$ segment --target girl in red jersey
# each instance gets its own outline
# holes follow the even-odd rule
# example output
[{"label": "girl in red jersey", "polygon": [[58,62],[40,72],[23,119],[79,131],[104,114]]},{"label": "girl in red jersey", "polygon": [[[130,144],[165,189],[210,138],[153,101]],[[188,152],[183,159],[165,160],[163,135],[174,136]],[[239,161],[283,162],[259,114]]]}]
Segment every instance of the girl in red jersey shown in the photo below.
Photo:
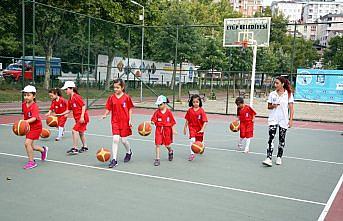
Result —
[{"label": "girl in red jersey", "polygon": [[255,110],[251,107],[248,105],[244,104],[244,99],[241,97],[237,97],[235,102],[237,106],[237,112],[238,118],[240,122],[240,139],[238,145],[239,150],[241,150],[244,142],[245,144],[244,153],[248,153],[249,151],[249,147],[252,136],[253,138],[254,124],[254,118],[256,114]]},{"label": "girl in red jersey", "polygon": [[188,160],[193,161],[195,157],[195,155],[191,148],[191,145],[196,141],[204,142],[203,141],[204,131],[207,123],[208,121],[206,114],[202,107],[202,103],[201,99],[199,95],[193,95],[190,100],[189,103],[189,108],[185,116],[185,123],[183,133],[184,131],[184,135],[186,135],[187,127],[189,128],[190,150],[190,155]]},{"label": "girl in red jersey", "polygon": [[[46,116],[50,116],[52,113],[53,112],[56,114],[60,114],[66,111],[67,109],[67,102],[62,96],[61,90],[58,88],[54,88],[49,90],[49,97],[51,98],[52,102],[49,110]],[[61,115],[63,116],[58,116],[58,135],[55,140],[55,141],[59,141],[63,135],[64,133],[64,127],[67,120],[67,115]]]},{"label": "girl in red jersey", "polygon": [[106,106],[106,110],[102,118],[106,118],[111,111],[111,121],[113,138],[112,149],[113,158],[109,164],[109,168],[116,167],[118,165],[117,158],[118,146],[120,139],[126,150],[126,155],[124,159],[125,163],[130,161],[132,154],[131,148],[127,138],[128,136],[132,135],[131,125],[132,109],[134,106],[130,96],[125,93],[125,82],[121,79],[116,79],[113,83],[114,88],[114,92],[107,100]]},{"label": "girl in red jersey", "polygon": [[169,103],[169,102],[166,96],[160,95],[157,99],[156,103],[154,104],[158,105],[158,110],[155,111],[151,119],[152,124],[155,124],[156,128],[155,133],[156,157],[154,163],[155,167],[160,165],[160,145],[164,145],[168,150],[168,160],[171,161],[173,160],[173,150],[170,146],[173,141],[173,134],[177,134],[174,128],[176,122],[172,113],[167,107],[167,103]]},{"label": "girl in red jersey", "polygon": [[40,136],[42,129],[42,125],[40,116],[39,112],[39,108],[35,101],[36,93],[36,87],[29,85],[23,89],[24,101],[22,104],[22,109],[24,118],[30,125],[30,131],[26,134],[25,147],[29,161],[24,165],[23,169],[31,169],[37,166],[37,164],[34,160],[33,154],[33,150],[41,152],[41,159],[42,161],[46,160],[48,151],[48,147],[43,146],[43,147],[34,145],[34,140],[38,140]]},{"label": "girl in red jersey", "polygon": [[[66,91],[66,94],[71,97],[68,101],[68,105],[67,110],[60,114],[56,114],[56,116],[63,116],[68,114],[72,111],[73,112],[73,116],[75,120],[75,124],[72,130],[73,143],[73,147],[69,150],[68,149],[67,153],[73,155],[80,153],[82,153],[88,151],[88,147],[87,147],[85,134],[84,134],[87,129],[87,125],[89,121],[88,110],[87,112],[85,103],[82,98],[78,93],[77,88],[74,82],[72,81],[66,81],[61,89]],[[79,136],[83,145],[81,149],[79,151],[78,148],[78,136]]]}]

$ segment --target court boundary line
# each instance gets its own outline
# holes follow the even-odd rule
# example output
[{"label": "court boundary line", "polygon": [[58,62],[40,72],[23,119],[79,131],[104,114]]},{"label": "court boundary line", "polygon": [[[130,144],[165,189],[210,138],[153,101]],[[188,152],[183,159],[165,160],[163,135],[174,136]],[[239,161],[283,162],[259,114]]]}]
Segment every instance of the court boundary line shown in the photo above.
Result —
[{"label": "court boundary line", "polygon": [[337,194],[338,193],[341,186],[343,182],[343,172],[333,191],[330,196],[330,197],[320,215],[318,219],[318,221],[324,221],[326,216],[328,213]]},{"label": "court boundary line", "polygon": [[[308,158],[296,157],[284,155],[283,158],[290,159],[305,161],[322,163],[338,165],[343,165],[343,162],[328,161],[324,160],[312,159]],[[230,149],[225,149],[207,146],[206,145],[206,149],[220,151],[230,152],[239,153],[243,153],[243,151]],[[88,133],[86,132],[85,134],[90,136],[103,137],[107,138],[111,138],[114,136],[100,134]],[[146,139],[134,138],[130,138],[129,136],[128,140],[138,141],[149,142],[154,143],[154,140]],[[177,146],[183,146],[188,147],[190,146],[186,144],[175,143],[171,144]],[[249,152],[249,154],[260,155],[266,155],[265,153],[253,152]],[[11,126],[14,124],[0,124],[0,126]],[[64,132],[70,133],[72,132],[67,130]],[[58,131],[55,129],[51,129],[49,130]],[[277,155],[272,155],[275,156]]]},{"label": "court boundary line", "polygon": [[[293,130],[293,129],[298,130],[310,130],[317,131],[334,132],[340,133],[342,132],[341,130],[333,129],[326,129],[316,128],[298,127],[293,127],[288,129]],[[297,122],[303,122],[306,124],[312,123],[316,123],[321,124],[319,123],[326,124],[324,123],[335,124],[343,124],[340,122],[326,122],[316,121],[298,120],[294,120]],[[100,119],[101,114],[97,115],[88,116],[91,118],[96,118]],[[136,113],[136,115],[137,115],[152,116],[147,114],[142,113]],[[259,124],[255,124],[255,126],[268,126],[267,124],[263,124],[257,123]],[[23,114],[19,113],[17,114],[11,114],[13,115],[20,116]],[[222,120],[216,119],[213,120],[215,121],[222,122]],[[267,119],[267,117],[266,117],[260,117],[258,118]],[[175,117],[177,118],[184,119],[183,117]],[[219,113],[208,113],[211,114],[217,114]],[[72,117],[68,117],[68,119],[72,119]],[[227,115],[228,117],[234,115]],[[230,123],[228,120],[228,124]],[[218,114],[220,115],[222,115],[222,114]],[[187,111],[182,111],[185,112]],[[0,115],[1,117],[1,113]]]},{"label": "court boundary line", "polygon": [[[237,188],[232,187],[213,184],[193,181],[168,177],[153,175],[141,173],[131,172],[122,170],[106,168],[82,164],[56,160],[47,159],[46,162],[48,162],[78,167],[91,169],[107,171],[117,173],[135,176],[154,179],[159,180],[165,180],[180,183],[190,184],[194,185],[207,187],[239,192],[258,195],[259,196],[265,196],[280,199],[305,203],[323,206],[327,205],[325,203],[309,200],[300,199],[296,198],[279,195],[260,192]],[[29,158],[26,156],[20,155],[7,153],[3,152],[0,152],[0,155],[21,158]],[[38,157],[34,159],[39,159]]]}]

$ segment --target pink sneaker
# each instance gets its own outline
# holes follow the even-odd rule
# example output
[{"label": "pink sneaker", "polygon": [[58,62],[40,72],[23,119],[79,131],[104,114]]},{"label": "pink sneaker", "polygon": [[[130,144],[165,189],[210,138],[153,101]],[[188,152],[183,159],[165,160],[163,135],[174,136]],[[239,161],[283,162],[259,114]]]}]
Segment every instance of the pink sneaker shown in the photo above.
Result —
[{"label": "pink sneaker", "polygon": [[48,147],[43,146],[44,151],[41,153],[41,160],[44,161],[47,159],[48,149]]},{"label": "pink sneaker", "polygon": [[188,161],[193,161],[195,157],[195,154],[190,154],[189,159],[188,157]]},{"label": "pink sneaker", "polygon": [[37,165],[38,164],[34,161],[28,161],[27,164],[24,165],[23,169],[31,169],[36,167]]}]

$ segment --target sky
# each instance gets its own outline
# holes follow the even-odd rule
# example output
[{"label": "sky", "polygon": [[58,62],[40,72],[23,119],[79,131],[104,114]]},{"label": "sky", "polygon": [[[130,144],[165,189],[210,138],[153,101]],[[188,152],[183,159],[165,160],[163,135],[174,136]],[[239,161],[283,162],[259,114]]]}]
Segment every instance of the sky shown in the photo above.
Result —
[{"label": "sky", "polygon": [[[273,1],[280,1],[282,0],[261,0],[263,1],[262,5],[263,3],[263,6],[270,6],[272,2]],[[336,0],[336,2],[343,2],[343,0]]]}]

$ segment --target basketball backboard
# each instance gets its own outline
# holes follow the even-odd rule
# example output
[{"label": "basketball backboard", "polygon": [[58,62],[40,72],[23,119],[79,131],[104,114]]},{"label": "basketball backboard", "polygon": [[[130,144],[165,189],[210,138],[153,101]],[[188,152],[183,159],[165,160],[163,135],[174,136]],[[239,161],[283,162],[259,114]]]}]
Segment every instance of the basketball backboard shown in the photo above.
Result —
[{"label": "basketball backboard", "polygon": [[248,42],[248,46],[251,46],[255,44],[259,47],[269,47],[270,30],[270,26],[271,18],[269,17],[261,17],[257,18],[233,18],[224,20],[224,30],[223,47],[241,47],[243,42]]}]

